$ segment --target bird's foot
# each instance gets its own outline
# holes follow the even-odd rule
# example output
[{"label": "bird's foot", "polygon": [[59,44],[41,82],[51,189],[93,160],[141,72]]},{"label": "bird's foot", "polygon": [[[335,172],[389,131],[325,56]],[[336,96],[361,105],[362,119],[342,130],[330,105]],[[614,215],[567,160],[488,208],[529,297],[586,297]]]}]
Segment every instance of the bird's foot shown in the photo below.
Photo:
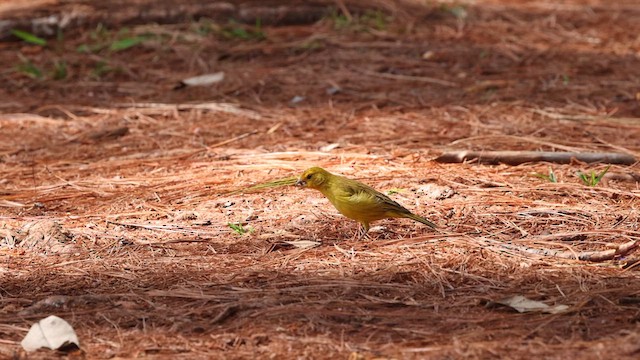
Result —
[{"label": "bird's foot", "polygon": [[354,235],[353,240],[365,240],[365,239],[369,240],[370,238],[368,234],[368,229],[365,227],[361,225],[360,225],[356,231]]}]

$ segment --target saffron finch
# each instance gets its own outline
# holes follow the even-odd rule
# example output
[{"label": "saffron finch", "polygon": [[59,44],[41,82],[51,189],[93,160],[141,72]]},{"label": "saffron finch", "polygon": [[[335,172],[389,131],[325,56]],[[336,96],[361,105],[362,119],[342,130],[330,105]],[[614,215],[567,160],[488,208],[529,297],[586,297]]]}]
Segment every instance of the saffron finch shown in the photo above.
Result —
[{"label": "saffron finch", "polygon": [[371,222],[386,218],[408,218],[436,229],[434,223],[413,213],[387,196],[364,184],[357,181],[333,174],[319,167],[313,167],[304,171],[295,185],[318,190],[325,195],[338,211],[345,216],[358,222],[362,225],[362,236],[365,236],[370,227]]}]

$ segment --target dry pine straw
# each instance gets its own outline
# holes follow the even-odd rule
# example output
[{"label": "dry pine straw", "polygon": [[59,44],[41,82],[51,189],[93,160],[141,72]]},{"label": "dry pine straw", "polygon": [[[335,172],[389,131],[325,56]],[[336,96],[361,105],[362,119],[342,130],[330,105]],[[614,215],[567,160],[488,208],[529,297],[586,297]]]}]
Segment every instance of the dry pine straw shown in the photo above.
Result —
[{"label": "dry pine straw", "polygon": [[[563,17],[579,20],[583,15],[590,30],[610,29],[616,36],[598,46],[599,55],[632,53],[630,23],[609,21],[614,4],[596,6],[595,18],[571,4],[553,5],[553,10],[570,9],[550,26],[550,5],[544,2],[523,4],[533,19],[503,17],[502,4],[483,4],[464,33],[447,22],[415,33],[436,42],[436,54],[462,70],[480,66],[490,74],[494,63],[527,63],[527,72],[516,83],[447,72],[437,79],[458,84],[415,95],[409,80],[425,84],[432,74],[410,71],[432,67],[393,40],[376,39],[376,54],[386,50],[396,56],[374,56],[366,42],[329,33],[324,44],[341,52],[320,53],[282,67],[283,48],[260,64],[277,68],[268,77],[248,66],[232,65],[290,93],[257,92],[252,82],[234,81],[223,84],[241,95],[267,105],[276,93],[280,104],[312,87],[326,89],[325,78],[307,77],[330,58],[351,64],[352,68],[327,69],[324,77],[351,86],[329,106],[286,109],[252,106],[251,110],[211,102],[182,107],[146,104],[110,108],[61,106],[52,118],[27,115],[0,118],[2,140],[0,144],[0,230],[17,233],[26,223],[45,218],[57,221],[72,238],[66,253],[40,254],[20,248],[0,249],[0,354],[11,356],[31,323],[54,312],[73,323],[88,354],[106,356],[263,357],[292,354],[315,358],[356,355],[408,358],[443,357],[611,357],[632,356],[638,352],[638,280],[634,254],[597,264],[539,254],[525,249],[557,250],[565,254],[605,250],[638,239],[638,185],[634,182],[608,181],[592,189],[579,184],[574,172],[604,169],[583,164],[551,165],[561,182],[553,185],[530,175],[549,172],[549,164],[531,164],[514,167],[429,162],[443,149],[621,151],[638,155],[638,119],[615,116],[602,95],[585,98],[583,91],[595,83],[602,92],[633,94],[638,84],[618,77],[636,73],[631,60],[604,67],[616,81],[607,83],[586,74],[565,85],[549,73],[564,74],[562,53],[543,52],[563,43],[562,51],[588,53],[593,45],[582,31],[563,27]],[[438,233],[407,220],[382,220],[371,241],[350,241],[356,224],[343,218],[319,194],[289,187],[237,195],[229,191],[292,175],[316,164],[364,181],[382,190],[403,189],[393,197],[414,211],[436,221],[444,232]],[[572,308],[566,315],[523,314],[483,306],[486,301],[516,294]],[[468,54],[490,42],[496,55],[476,65]],[[224,49],[242,59],[262,47],[243,44]],[[411,79],[371,73],[384,65],[402,69]],[[118,139],[94,136],[123,126],[130,131]],[[226,224],[238,221],[254,231],[238,236]],[[290,245],[301,240],[319,241],[319,247],[303,250]],[[611,173],[637,173],[637,167],[612,166]],[[491,88],[497,100],[489,104],[481,90]],[[131,69],[154,79],[142,66],[132,62]],[[437,189],[454,191],[451,197],[436,198]],[[503,101],[505,93],[531,103]],[[503,37],[506,28],[519,30],[517,37]],[[340,146],[330,151],[321,150],[334,142]],[[327,29],[314,27],[312,33],[321,35]],[[155,90],[146,81],[137,86]]]},{"label": "dry pine straw", "polygon": [[[288,149],[280,146],[282,139],[298,132],[297,111],[273,118],[258,110],[259,120],[237,112],[202,110],[170,110],[155,107],[114,110],[88,118],[54,122],[35,117],[2,122],[3,130],[14,139],[24,137],[21,125],[34,121],[29,137],[4,160],[3,230],[17,230],[30,221],[46,218],[58,221],[75,240],[69,254],[38,255],[19,249],[4,249],[5,278],[2,322],[16,327],[2,329],[5,338],[18,341],[30,323],[52,312],[73,320],[89,351],[107,350],[117,353],[168,351],[230,352],[239,354],[263,351],[279,353],[281,346],[333,353],[357,352],[420,356],[424,353],[480,355],[508,350],[530,355],[533,343],[541,354],[556,352],[562,346],[580,347],[580,341],[606,343],[610,336],[625,335],[638,291],[634,266],[624,271],[620,266],[633,263],[633,257],[595,264],[530,253],[524,248],[557,250],[566,253],[604,250],[637,239],[637,186],[633,183],[610,181],[592,189],[577,183],[576,169],[600,171],[603,166],[552,165],[561,183],[549,184],[531,175],[548,172],[549,165],[487,166],[468,164],[438,164],[429,160],[431,152],[413,148],[411,142],[388,151],[343,140],[336,149],[322,151],[326,142],[291,141]],[[372,233],[373,241],[350,242],[356,224],[341,217],[319,194],[290,187],[243,194],[228,194],[234,190],[293,175],[314,164],[364,181],[382,190],[401,189],[394,197],[411,209],[439,223],[443,234],[404,220],[382,221],[383,229]],[[600,150],[603,145],[567,139],[546,140],[493,134],[492,127],[476,127],[480,134],[465,141],[465,147],[526,148]],[[483,308],[483,301],[514,294],[573,307],[566,315],[517,315],[508,311]],[[406,113],[393,117],[372,112],[353,119],[379,130],[366,136],[392,139],[394,130],[416,125],[419,114]],[[259,132],[239,139],[235,133],[203,143],[200,129],[214,130],[232,123],[254,127],[260,121]],[[124,117],[130,132],[118,139],[83,136],[100,128],[117,128]],[[473,111],[455,111],[459,118],[446,134],[451,137],[477,121]],[[239,237],[226,224],[239,221],[254,231]],[[314,249],[296,249],[290,241],[311,240],[322,243]],[[589,125],[608,138],[616,134],[600,121]],[[496,107],[491,115],[502,121],[509,116],[505,108]],[[612,166],[612,173],[634,172],[635,167]],[[452,110],[432,110],[431,116],[445,118]],[[524,108],[520,119],[537,116],[533,110]],[[432,129],[425,129],[422,136],[436,136]],[[637,126],[624,131],[638,133]],[[566,122],[555,120],[560,129]]]},{"label": "dry pine straw", "polygon": [[[548,354],[589,341],[606,344],[614,334],[625,335],[620,322],[636,305],[625,305],[624,299],[635,299],[640,291],[634,269],[620,270],[629,258],[597,264],[541,256],[498,245],[502,243],[575,252],[599,249],[637,239],[637,188],[632,184],[612,182],[590,189],[576,182],[573,165],[553,165],[561,184],[544,183],[530,173],[547,171],[547,165],[509,166],[441,165],[415,154],[398,157],[389,154],[367,155],[338,148],[329,152],[316,151],[256,152],[228,147],[201,151],[169,150],[152,157],[111,158],[89,163],[51,163],[31,180],[9,185],[4,202],[24,207],[5,208],[4,229],[18,229],[26,222],[44,217],[58,220],[75,241],[70,254],[53,254],[42,257],[17,249],[3,251],[5,274],[2,288],[5,295],[1,315],[3,337],[17,341],[28,324],[52,312],[73,320],[89,350],[212,354],[228,350],[239,356],[262,351],[278,352],[281,345],[301,353],[310,348],[325,354],[349,352],[419,357],[427,353],[481,356],[501,351]],[[356,225],[340,216],[319,194],[290,187],[244,194],[226,194],[231,190],[295,174],[311,165],[320,165],[367,182],[383,190],[401,188],[395,199],[440,224],[443,234],[404,220],[382,221],[383,229],[373,232],[371,241],[349,241]],[[572,311],[563,315],[517,315],[508,311],[483,308],[483,301],[517,293],[552,304],[570,304]],[[226,224],[238,220],[254,230],[245,236],[235,235]],[[320,241],[320,247],[298,250],[287,242],[303,239]],[[27,167],[4,167],[12,171],[27,174]],[[433,198],[445,190],[454,194],[443,199]]]}]

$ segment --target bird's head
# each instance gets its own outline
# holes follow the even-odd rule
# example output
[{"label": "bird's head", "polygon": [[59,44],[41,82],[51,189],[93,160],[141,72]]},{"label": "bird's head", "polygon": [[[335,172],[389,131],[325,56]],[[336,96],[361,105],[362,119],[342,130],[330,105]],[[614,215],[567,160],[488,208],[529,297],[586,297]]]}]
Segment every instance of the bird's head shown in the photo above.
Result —
[{"label": "bird's head", "polygon": [[296,187],[297,186],[305,187],[315,189],[320,189],[326,182],[331,175],[329,172],[319,167],[313,167],[304,171],[296,183]]}]

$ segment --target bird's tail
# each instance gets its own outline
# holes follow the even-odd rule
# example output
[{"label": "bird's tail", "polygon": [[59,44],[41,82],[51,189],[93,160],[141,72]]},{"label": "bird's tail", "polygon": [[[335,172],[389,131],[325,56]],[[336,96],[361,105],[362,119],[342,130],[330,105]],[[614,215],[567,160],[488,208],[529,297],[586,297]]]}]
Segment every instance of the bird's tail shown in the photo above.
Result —
[{"label": "bird's tail", "polygon": [[404,216],[413,220],[419,222],[428,226],[434,229],[438,227],[432,222],[424,218],[419,216],[412,213],[408,213],[410,214],[404,214]]}]

